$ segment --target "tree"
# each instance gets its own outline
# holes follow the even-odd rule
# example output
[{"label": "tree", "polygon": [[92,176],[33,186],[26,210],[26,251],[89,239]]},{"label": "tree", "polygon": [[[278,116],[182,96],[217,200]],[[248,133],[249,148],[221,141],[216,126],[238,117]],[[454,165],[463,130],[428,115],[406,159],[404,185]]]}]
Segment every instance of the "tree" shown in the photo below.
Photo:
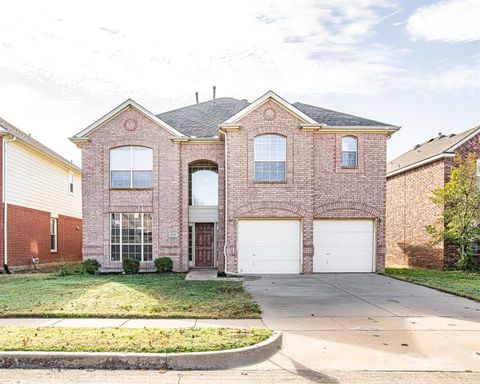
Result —
[{"label": "tree", "polygon": [[475,267],[472,245],[480,240],[480,178],[478,175],[476,156],[472,154],[465,158],[457,154],[455,158],[455,166],[451,168],[450,179],[443,188],[437,188],[432,191],[432,201],[443,206],[442,220],[435,224],[427,226],[427,231],[431,236],[434,244],[438,244],[442,242],[458,245],[460,257],[457,266],[464,270],[470,271],[476,268]]}]

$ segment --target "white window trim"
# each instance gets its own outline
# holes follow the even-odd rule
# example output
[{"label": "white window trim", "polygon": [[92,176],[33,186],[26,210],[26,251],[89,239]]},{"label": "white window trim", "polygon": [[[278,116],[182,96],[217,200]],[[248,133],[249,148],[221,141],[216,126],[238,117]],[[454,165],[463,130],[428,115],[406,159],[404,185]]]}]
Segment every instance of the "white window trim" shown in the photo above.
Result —
[{"label": "white window trim", "polygon": [[[357,168],[358,166],[358,138],[354,136],[343,136],[341,140],[341,166],[344,168]],[[345,138],[350,138],[354,140],[355,142],[355,151],[344,151],[343,148],[343,142]],[[343,162],[343,154],[346,153],[354,153],[355,155],[355,163],[352,167],[352,165],[345,165]]]},{"label": "white window trim", "polygon": [[[123,213],[116,212],[112,212],[109,217],[110,221],[110,226],[109,230],[110,234],[110,262],[123,262],[123,244],[124,246],[122,233],[123,227],[123,214],[127,214],[131,213],[133,214],[139,212],[121,212]],[[141,258],[140,262],[153,262],[153,237],[152,239],[152,243],[144,243],[144,213],[140,213],[141,217],[141,243],[125,243],[125,245],[141,245]],[[120,226],[119,243],[112,243],[112,214],[120,214]],[[152,261],[144,261],[144,245],[152,245]],[[112,245],[119,245],[120,260],[116,261],[112,260]],[[153,225],[153,214],[152,216],[152,227]]]},{"label": "white window trim", "polygon": [[[287,137],[280,134],[274,133],[264,133],[266,134],[261,134],[254,137],[254,178],[255,182],[278,182],[282,183],[287,181]],[[256,144],[256,140],[260,138],[266,136],[274,136],[282,138],[284,143],[284,160],[257,160]],[[284,162],[284,178],[281,180],[261,180],[257,179],[256,172],[256,162],[263,163],[279,163]]]},{"label": "white window trim", "polygon": [[[110,149],[110,188],[117,189],[149,189],[153,187],[153,149],[151,148],[139,145],[135,146],[136,145],[126,145],[126,146],[116,147]],[[111,155],[112,151],[121,148],[125,148],[123,147],[128,147],[130,150],[130,161],[129,170],[112,170],[111,161]],[[141,170],[133,169],[134,158],[133,153],[133,148],[135,147],[145,148],[150,150],[152,155],[152,169],[150,170],[145,169]],[[138,188],[134,187],[134,183],[133,172],[136,171],[148,171],[152,172],[152,187]],[[123,172],[130,171],[130,187],[122,187],[120,188],[112,186],[112,172],[116,171]]]},{"label": "white window trim", "polygon": [[[58,219],[53,217],[51,217],[50,220],[50,248],[51,246],[51,236],[55,235],[55,247],[53,248],[51,248],[50,252],[58,252]],[[54,233],[52,233],[52,228],[53,230]],[[53,222],[53,227],[52,225]]]},{"label": "white window trim", "polygon": [[[75,191],[75,176],[73,172],[71,171],[69,171],[68,174],[68,191],[70,195],[74,195]],[[70,181],[71,179],[71,183]],[[72,185],[72,189],[71,187]]]}]

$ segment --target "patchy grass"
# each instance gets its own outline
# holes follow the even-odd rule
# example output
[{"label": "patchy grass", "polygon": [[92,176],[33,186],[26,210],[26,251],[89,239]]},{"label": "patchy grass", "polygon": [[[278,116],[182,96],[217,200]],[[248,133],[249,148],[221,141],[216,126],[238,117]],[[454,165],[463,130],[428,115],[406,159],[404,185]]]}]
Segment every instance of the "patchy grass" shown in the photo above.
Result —
[{"label": "patchy grass", "polygon": [[88,317],[123,318],[258,318],[260,313],[259,307],[244,290],[241,282],[215,281],[184,281],[184,274],[111,275],[87,276],[79,275],[61,277],[56,275],[37,274],[33,275],[0,275],[0,317]]},{"label": "patchy grass", "polygon": [[162,353],[216,351],[245,347],[261,342],[271,336],[272,331],[264,329],[201,328],[163,329],[92,328],[17,327],[0,327],[0,351],[38,351],[87,352],[143,352]]},{"label": "patchy grass", "polygon": [[480,301],[480,273],[468,273],[460,271],[447,271],[420,269],[405,269],[387,268],[385,274],[396,278],[433,288],[450,293]]}]

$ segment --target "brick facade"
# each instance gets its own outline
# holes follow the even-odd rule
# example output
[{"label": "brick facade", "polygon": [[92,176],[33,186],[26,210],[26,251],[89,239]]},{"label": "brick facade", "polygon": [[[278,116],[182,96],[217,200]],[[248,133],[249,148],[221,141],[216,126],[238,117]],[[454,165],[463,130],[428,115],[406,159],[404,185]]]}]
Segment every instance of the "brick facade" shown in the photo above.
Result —
[{"label": "brick facade", "polygon": [[[416,267],[437,269],[454,268],[458,259],[458,254],[455,246],[446,244],[432,245],[431,239],[426,230],[426,226],[437,223],[441,218],[443,210],[439,205],[433,203],[430,198],[434,188],[443,187],[449,178],[451,168],[455,163],[453,157],[445,157],[431,163],[388,177],[387,182],[387,212],[386,216],[387,234],[387,267]],[[456,152],[466,157],[469,153],[476,153],[480,158],[480,135],[477,134],[458,148]]]},{"label": "brick facade", "polygon": [[[82,144],[83,184],[83,258],[96,258],[101,263],[103,271],[119,271],[122,263],[110,261],[110,216],[112,212],[151,212],[153,217],[153,257],[166,256],[173,258],[175,271],[188,271],[188,196],[188,164],[200,161],[215,163],[218,167],[218,218],[215,259],[219,270],[231,273],[237,272],[236,225],[239,218],[297,218],[302,221],[303,237],[303,273],[311,273],[313,261],[313,222],[315,218],[368,218],[376,221],[376,271],[384,271],[385,247],[385,176],[386,134],[361,132],[354,133],[358,140],[358,167],[354,169],[341,168],[341,137],[350,133],[318,133],[300,129],[301,120],[273,101],[269,100],[242,118],[239,130],[226,132],[221,139],[207,142],[186,141],[179,139],[133,107],[128,107],[90,133],[88,142]],[[142,145],[153,149],[153,188],[142,190],[110,190],[109,149],[125,145]],[[255,136],[267,133],[276,133],[287,137],[286,182],[255,182],[253,150]],[[128,119],[133,119],[138,123],[133,131],[123,127]],[[141,263],[141,270],[153,270],[153,262]],[[273,109],[275,118],[264,119],[266,109]],[[227,183],[228,201],[225,202],[225,171]],[[225,237],[227,258],[225,266],[224,253]],[[226,229],[224,207],[228,210]]]}]

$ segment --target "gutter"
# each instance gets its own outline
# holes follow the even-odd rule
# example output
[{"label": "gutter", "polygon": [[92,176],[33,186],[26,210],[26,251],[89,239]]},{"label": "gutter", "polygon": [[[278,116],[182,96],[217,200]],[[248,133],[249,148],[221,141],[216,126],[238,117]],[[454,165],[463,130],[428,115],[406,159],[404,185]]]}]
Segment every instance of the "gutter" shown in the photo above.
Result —
[{"label": "gutter", "polygon": [[2,142],[2,199],[4,206],[4,213],[3,211],[4,219],[3,223],[4,227],[3,235],[4,239],[4,270],[7,274],[11,273],[8,266],[8,213],[7,190],[7,166],[7,143],[15,141],[16,137],[12,135],[12,139],[8,140],[7,141],[6,136],[4,136]]},{"label": "gutter", "polygon": [[446,153],[441,153],[437,155],[432,156],[426,159],[422,160],[401,168],[396,169],[386,173],[386,177],[388,178],[402,173],[428,164],[444,158],[450,158],[455,156],[455,154],[454,153],[450,153],[444,152]]}]

